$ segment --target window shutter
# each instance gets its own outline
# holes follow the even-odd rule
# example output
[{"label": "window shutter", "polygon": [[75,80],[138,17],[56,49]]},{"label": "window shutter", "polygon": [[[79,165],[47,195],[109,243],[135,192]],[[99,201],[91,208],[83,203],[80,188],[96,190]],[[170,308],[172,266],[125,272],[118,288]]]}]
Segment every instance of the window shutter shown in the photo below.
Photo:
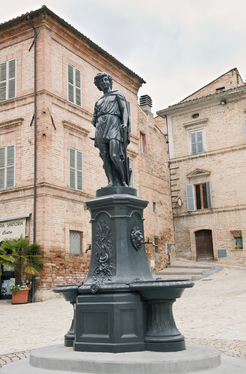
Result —
[{"label": "window shutter", "polygon": [[14,146],[10,146],[8,147],[7,148],[7,179],[6,188],[9,188],[14,187],[15,181],[14,182],[15,168],[15,148]]},{"label": "window shutter", "polygon": [[73,68],[72,66],[68,64],[67,67],[68,65],[68,99],[69,101],[74,103],[74,81],[73,72]]},{"label": "window shutter", "polygon": [[128,100],[127,103],[127,105],[129,117],[129,131],[131,132],[132,131],[131,126],[131,104]]},{"label": "window shutter", "polygon": [[81,74],[79,70],[77,69],[75,69],[75,88],[76,104],[80,106],[81,106]]},{"label": "window shutter", "polygon": [[202,131],[198,131],[190,134],[191,148],[191,153],[193,154],[202,153],[204,151],[203,142],[203,133]]},{"label": "window shutter", "polygon": [[208,209],[212,209],[212,201],[211,188],[211,184],[209,180],[208,182],[206,182],[207,197],[208,205]]},{"label": "window shutter", "polygon": [[191,141],[191,153],[193,154],[197,153],[196,148],[196,135],[195,133],[191,133],[190,135]]},{"label": "window shutter", "polygon": [[203,152],[203,135],[202,131],[200,131],[196,133],[197,137],[197,153],[199,153]]},{"label": "window shutter", "polygon": [[0,189],[4,189],[5,181],[5,148],[0,148]]},{"label": "window shutter", "polygon": [[15,81],[15,72],[16,60],[13,60],[9,61],[9,69],[8,76],[9,74],[8,89],[8,99],[14,98],[16,96],[15,89],[16,86]]},{"label": "window shutter", "polygon": [[82,190],[83,189],[82,182],[82,152],[78,151],[77,152],[77,188],[78,190]]},{"label": "window shutter", "polygon": [[190,211],[195,211],[195,207],[194,192],[194,188],[193,184],[187,184],[186,187],[187,204],[187,210]]},{"label": "window shutter", "polygon": [[7,149],[7,181],[6,186],[7,188],[14,187],[15,183],[14,177],[15,175],[15,147],[13,146],[8,146]]},{"label": "window shutter", "polygon": [[6,100],[6,68],[6,62],[0,64],[0,101]]},{"label": "window shutter", "polygon": [[134,187],[134,172],[131,168],[129,171],[130,172],[130,176],[129,187],[135,188]]},{"label": "window shutter", "polygon": [[69,148],[69,187],[74,188],[75,188],[75,150],[71,148]]}]

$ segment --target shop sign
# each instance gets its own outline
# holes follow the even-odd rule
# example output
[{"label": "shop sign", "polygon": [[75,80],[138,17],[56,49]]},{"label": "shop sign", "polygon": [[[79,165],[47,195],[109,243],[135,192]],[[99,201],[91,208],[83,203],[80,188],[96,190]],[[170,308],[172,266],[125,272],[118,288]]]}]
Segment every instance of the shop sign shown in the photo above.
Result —
[{"label": "shop sign", "polygon": [[22,235],[24,239],[25,237],[25,228],[26,220],[24,219],[20,219],[16,220],[3,222],[0,222],[0,242],[5,239],[14,238],[18,238]]}]

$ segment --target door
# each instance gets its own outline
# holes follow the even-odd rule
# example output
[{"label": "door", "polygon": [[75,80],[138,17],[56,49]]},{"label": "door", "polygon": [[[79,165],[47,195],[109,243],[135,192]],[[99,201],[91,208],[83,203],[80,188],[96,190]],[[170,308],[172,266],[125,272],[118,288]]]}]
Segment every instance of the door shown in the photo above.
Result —
[{"label": "door", "polygon": [[195,233],[196,243],[196,257],[197,261],[210,261],[214,260],[213,250],[212,231],[210,230],[200,230]]}]

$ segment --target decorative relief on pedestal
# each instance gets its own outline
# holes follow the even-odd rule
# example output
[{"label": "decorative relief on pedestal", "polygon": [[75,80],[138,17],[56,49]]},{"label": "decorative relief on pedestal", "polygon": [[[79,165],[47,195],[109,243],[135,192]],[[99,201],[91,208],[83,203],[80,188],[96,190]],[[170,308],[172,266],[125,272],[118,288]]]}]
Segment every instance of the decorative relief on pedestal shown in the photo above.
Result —
[{"label": "decorative relief on pedestal", "polygon": [[131,242],[133,246],[137,251],[141,249],[142,243],[142,242],[144,238],[143,234],[140,228],[138,227],[134,227],[131,231],[130,236],[131,238]]},{"label": "decorative relief on pedestal", "polygon": [[96,230],[96,238],[95,243],[98,249],[98,250],[95,254],[94,264],[93,279],[97,285],[99,285],[105,282],[112,280],[112,270],[116,268],[113,266],[112,256],[114,252],[112,244],[112,236],[111,229],[104,219],[101,219],[98,223]]}]

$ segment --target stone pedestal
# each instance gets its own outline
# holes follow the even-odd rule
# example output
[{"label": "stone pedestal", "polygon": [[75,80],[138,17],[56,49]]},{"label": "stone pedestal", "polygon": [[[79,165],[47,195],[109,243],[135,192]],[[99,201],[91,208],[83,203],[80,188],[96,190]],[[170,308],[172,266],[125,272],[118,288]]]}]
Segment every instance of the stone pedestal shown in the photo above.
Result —
[{"label": "stone pedestal", "polygon": [[143,211],[148,202],[136,196],[136,190],[128,187],[106,187],[97,191],[97,197],[86,203],[87,207],[91,211],[92,241],[91,262],[87,280],[84,285],[79,288],[80,293],[103,291],[128,291],[128,284],[137,278],[143,280],[153,280],[148,266],[144,244],[140,243],[144,241]]},{"label": "stone pedestal", "polygon": [[143,306],[141,300],[140,295],[135,293],[117,292],[119,293],[106,293],[94,295],[81,295],[77,297],[76,312],[76,323],[74,349],[76,351],[89,351],[112,352],[114,353],[132,351],[141,351],[145,349],[143,331]]}]

